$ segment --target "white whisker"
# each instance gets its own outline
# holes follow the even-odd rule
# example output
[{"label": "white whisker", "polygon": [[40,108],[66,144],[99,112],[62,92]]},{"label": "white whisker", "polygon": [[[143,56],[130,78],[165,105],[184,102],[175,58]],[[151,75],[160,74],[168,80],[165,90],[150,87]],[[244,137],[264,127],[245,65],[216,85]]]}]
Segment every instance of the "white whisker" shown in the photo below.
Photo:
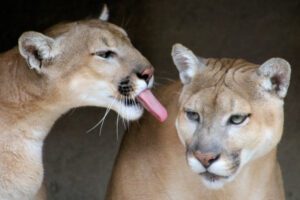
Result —
[{"label": "white whisker", "polygon": [[[125,122],[123,117],[122,116],[123,126],[126,130],[126,127]],[[121,107],[122,113],[124,113],[123,110],[125,108]],[[124,101],[124,96],[120,97],[122,98],[122,101]]]},{"label": "white whisker", "polygon": [[117,141],[118,141],[119,134],[118,130],[119,126],[119,114],[117,113],[116,127],[117,131],[116,129],[116,133]]},{"label": "white whisker", "polygon": [[171,82],[176,82],[176,80],[170,78],[158,76],[155,76],[156,80],[157,79],[165,80]]},{"label": "white whisker", "polygon": [[111,109],[112,105],[116,102],[115,101],[114,99],[111,104],[107,107],[104,115],[99,122],[96,123],[93,127],[86,131],[86,133],[88,133],[95,129],[96,127],[102,123],[102,125],[107,115]]},{"label": "white whisker", "polygon": [[[128,130],[129,126],[128,113],[126,111],[126,116],[127,128]],[[127,101],[129,101],[129,97],[127,95],[126,99],[127,97]]]}]

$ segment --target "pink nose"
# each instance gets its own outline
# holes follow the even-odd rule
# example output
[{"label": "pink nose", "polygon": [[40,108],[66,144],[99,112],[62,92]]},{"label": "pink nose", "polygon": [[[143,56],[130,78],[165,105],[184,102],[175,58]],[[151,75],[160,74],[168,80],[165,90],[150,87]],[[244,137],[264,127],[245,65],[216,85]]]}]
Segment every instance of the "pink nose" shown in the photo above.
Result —
[{"label": "pink nose", "polygon": [[137,73],[138,78],[145,80],[147,84],[148,84],[154,73],[154,68],[152,67],[148,68],[145,69],[145,70],[140,73]]},{"label": "pink nose", "polygon": [[220,157],[220,154],[208,153],[203,153],[199,151],[195,151],[194,153],[193,151],[193,154],[201,163],[205,168],[207,168]]}]

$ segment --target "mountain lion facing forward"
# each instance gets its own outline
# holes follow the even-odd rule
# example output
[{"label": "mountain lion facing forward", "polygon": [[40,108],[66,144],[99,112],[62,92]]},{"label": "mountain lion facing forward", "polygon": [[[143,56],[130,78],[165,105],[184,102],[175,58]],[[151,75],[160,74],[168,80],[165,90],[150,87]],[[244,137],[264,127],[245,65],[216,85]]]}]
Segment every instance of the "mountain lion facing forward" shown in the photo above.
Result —
[{"label": "mountain lion facing forward", "polygon": [[[139,118],[143,112],[143,105],[162,121],[166,117],[166,113],[148,89],[153,85],[153,68],[147,60],[132,45],[125,31],[117,26],[106,22],[108,14],[104,11],[99,19],[80,21],[58,25],[53,27],[44,34],[32,31],[23,33],[19,39],[19,46],[0,55],[0,184],[0,200],[21,200],[44,199],[43,193],[37,194],[43,179],[42,150],[44,140],[49,130],[57,118],[73,107],[88,106],[110,107],[126,119],[131,120]],[[156,103],[154,107],[148,104],[149,100]]]},{"label": "mountain lion facing forward", "polygon": [[138,126],[133,126],[126,134],[114,169],[107,200],[150,200],[154,199],[167,200],[263,200],[284,200],[284,193],[280,169],[276,156],[277,146],[281,138],[283,129],[283,106],[290,79],[290,66],[288,62],[280,58],[272,58],[260,65],[253,64],[241,59],[206,59],[197,57],[193,52],[179,44],[173,46],[172,57],[179,72],[182,85],[178,82],[161,89],[157,94],[166,105],[170,116],[164,125],[158,124],[146,115],[140,122]]}]

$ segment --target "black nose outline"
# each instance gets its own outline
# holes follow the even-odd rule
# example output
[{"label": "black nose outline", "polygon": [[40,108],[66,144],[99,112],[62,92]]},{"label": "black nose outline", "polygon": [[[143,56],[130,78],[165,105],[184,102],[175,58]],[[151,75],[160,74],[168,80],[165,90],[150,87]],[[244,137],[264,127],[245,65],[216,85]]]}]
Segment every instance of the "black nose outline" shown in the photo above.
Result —
[{"label": "black nose outline", "polygon": [[148,85],[149,83],[149,82],[151,78],[149,78],[149,76],[147,74],[143,75],[140,73],[138,73],[136,74],[138,78],[144,80]]},{"label": "black nose outline", "polygon": [[149,67],[151,68],[147,68],[142,71],[143,72],[137,72],[136,74],[138,78],[144,80],[147,84],[148,85],[153,75],[154,71],[153,67]]}]

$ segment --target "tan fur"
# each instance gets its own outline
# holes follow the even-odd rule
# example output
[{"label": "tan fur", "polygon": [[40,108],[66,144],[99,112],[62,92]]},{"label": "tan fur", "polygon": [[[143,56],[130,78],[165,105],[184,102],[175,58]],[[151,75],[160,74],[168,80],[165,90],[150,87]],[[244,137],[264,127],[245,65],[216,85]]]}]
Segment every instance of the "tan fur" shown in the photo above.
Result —
[{"label": "tan fur", "polygon": [[[142,113],[142,108],[133,108],[126,106],[121,100],[125,98],[117,89],[123,78],[128,78],[130,84],[133,88],[128,97],[134,98],[143,89],[148,87],[144,80],[138,79],[137,74],[148,68],[153,68],[150,64],[132,45],[124,30],[110,23],[98,20],[87,20],[57,25],[48,30],[45,35],[35,32],[26,32],[19,38],[19,49],[15,48],[0,55],[0,191],[0,200],[18,200],[45,199],[45,191],[42,187],[37,195],[43,179],[42,151],[43,142],[55,120],[71,108],[81,106],[96,106],[112,108],[125,118],[130,119],[137,119]],[[117,54],[112,58],[105,59],[98,56],[94,53],[109,50],[113,51]]]},{"label": "tan fur", "polygon": [[[139,123],[132,126],[125,136],[116,162],[107,195],[107,200],[151,200],[155,199],[166,200],[197,200],[201,199],[214,200],[284,200],[284,193],[280,169],[276,157],[276,147],[282,135],[283,119],[283,102],[273,90],[265,91],[265,83],[267,76],[261,76],[256,70],[263,68],[243,60],[223,59],[199,59],[198,67],[204,64],[204,69],[200,67],[189,80],[185,73],[181,77],[184,87],[177,82],[160,89],[157,94],[160,99],[167,107],[170,116],[165,124],[158,124],[146,113]],[[230,167],[230,160],[227,156],[230,152],[247,150],[253,153],[249,160],[239,166],[237,173],[232,175],[232,180],[223,182],[219,188],[211,188],[209,184],[204,184],[202,176],[192,171],[187,161],[192,144],[198,143],[199,147],[208,147],[215,142],[222,147],[219,160],[224,161]],[[231,113],[250,112],[251,116],[247,123],[234,131],[230,131],[223,122]],[[191,109],[200,113],[202,120],[197,129],[187,119],[185,108]],[[270,131],[270,136],[266,137],[266,130]],[[240,161],[244,162],[244,158],[240,154]],[[174,125],[177,120],[177,131]],[[286,75],[289,80],[289,70]],[[188,64],[192,65],[191,59]],[[201,144],[204,140],[206,144]]]}]

